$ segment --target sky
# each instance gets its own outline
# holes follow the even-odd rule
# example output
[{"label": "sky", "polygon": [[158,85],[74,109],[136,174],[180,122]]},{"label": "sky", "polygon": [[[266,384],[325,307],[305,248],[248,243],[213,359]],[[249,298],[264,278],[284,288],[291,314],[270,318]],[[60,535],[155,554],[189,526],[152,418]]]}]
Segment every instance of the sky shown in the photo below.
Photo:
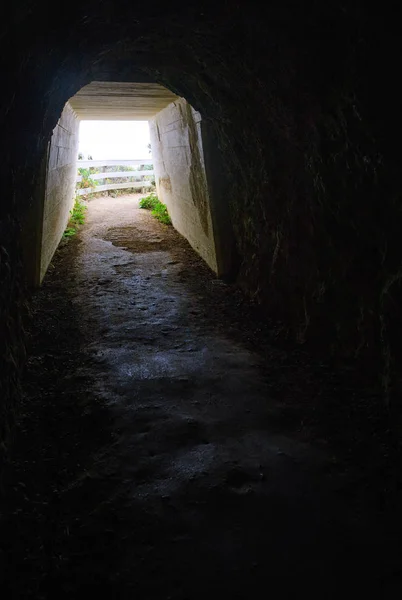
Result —
[{"label": "sky", "polygon": [[99,159],[129,159],[152,158],[147,145],[150,143],[148,121],[81,121],[79,132],[79,150],[83,155],[86,160],[89,153],[94,160]]}]

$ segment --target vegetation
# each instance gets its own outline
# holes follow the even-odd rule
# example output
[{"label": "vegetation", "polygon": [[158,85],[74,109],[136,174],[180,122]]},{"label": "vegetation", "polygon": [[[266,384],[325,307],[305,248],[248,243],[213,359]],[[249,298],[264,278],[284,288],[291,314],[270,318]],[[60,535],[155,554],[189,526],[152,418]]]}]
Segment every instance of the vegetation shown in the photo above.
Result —
[{"label": "vegetation", "polygon": [[79,226],[83,224],[85,220],[85,213],[87,209],[86,205],[82,203],[79,196],[76,196],[75,201],[73,208],[70,212],[70,219],[67,227],[63,235],[64,238],[69,238],[73,236],[77,233]]},{"label": "vegetation", "polygon": [[140,200],[140,207],[144,209],[151,210],[152,212],[151,214],[158,220],[163,223],[169,225],[171,224],[171,220],[169,215],[167,209],[166,205],[160,202],[156,194],[152,193],[145,197]]},{"label": "vegetation", "polygon": [[128,194],[137,194],[139,189],[135,188],[124,188],[122,189],[117,189],[109,190],[103,193],[113,198],[115,198],[119,196],[124,196]]},{"label": "vegetation", "polygon": [[[89,190],[85,194],[85,199],[106,195],[114,197],[121,194],[134,193],[138,193],[138,187],[128,188],[123,192],[116,190],[97,192],[95,188],[99,186],[112,184],[129,183],[137,184],[142,181],[150,182],[151,186],[155,186],[154,174],[138,176],[138,171],[153,171],[153,164],[140,164],[136,166],[116,165],[101,165],[101,167],[89,166],[85,168],[81,167],[78,168],[78,173],[81,177],[81,181],[77,183],[77,189]],[[108,177],[108,173],[116,174],[122,172],[122,177]],[[92,176],[101,173],[105,175],[102,179],[96,179]],[[79,152],[78,157],[79,161],[84,159],[84,155]],[[130,173],[131,176],[126,177],[123,173]],[[92,156],[88,155],[87,159],[92,161]]]},{"label": "vegetation", "polygon": [[[155,186],[154,174],[138,176],[138,171],[152,171],[153,165],[145,164],[136,166],[116,165],[105,165],[100,167],[96,167],[78,168],[78,173],[81,177],[81,181],[77,183],[77,189],[81,189],[85,190],[84,199],[106,196],[110,196],[114,198],[120,195],[124,195],[132,193],[138,193],[138,183],[147,182],[151,182],[151,188]],[[116,189],[97,191],[97,186],[113,184],[119,184],[122,183],[132,183],[134,187],[130,188]],[[108,173],[116,174],[122,172],[122,177],[108,177]],[[104,173],[103,179],[94,179],[94,174]],[[79,153],[79,159],[83,160],[83,155]],[[124,176],[124,173],[130,173],[130,176]],[[89,155],[88,160],[93,159]],[[162,214],[162,219],[165,218]]]},{"label": "vegetation", "polygon": [[152,193],[147,196],[143,198],[140,199],[140,206],[141,208],[150,210],[154,210],[159,200],[155,193]]},{"label": "vegetation", "polygon": [[[139,166],[139,170],[145,171],[150,170],[150,171],[154,169],[154,168],[153,164],[144,164],[146,165],[141,165]],[[153,187],[154,186],[155,188],[155,180],[154,175],[146,175],[144,176],[143,176],[145,181],[150,181]]]},{"label": "vegetation", "polygon": [[93,189],[98,185],[98,181],[91,178],[93,177],[90,176],[94,173],[91,173],[91,169],[80,168],[79,167],[78,172],[82,179],[81,181],[77,183],[77,188],[80,189]]}]

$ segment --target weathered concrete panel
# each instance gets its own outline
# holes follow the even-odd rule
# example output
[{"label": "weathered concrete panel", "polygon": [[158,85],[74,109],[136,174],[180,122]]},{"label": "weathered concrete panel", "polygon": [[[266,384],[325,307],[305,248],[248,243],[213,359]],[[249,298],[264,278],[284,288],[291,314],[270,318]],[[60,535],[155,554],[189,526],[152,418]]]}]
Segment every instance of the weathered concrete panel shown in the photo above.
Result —
[{"label": "weathered concrete panel", "polygon": [[165,87],[153,82],[125,82],[93,81],[81,89],[76,95],[71,98],[70,103],[80,119],[99,120],[148,120],[178,97]]},{"label": "weathered concrete panel", "polygon": [[74,202],[74,195],[76,171],[76,164],[78,149],[78,139],[79,121],[71,106],[67,103],[58,123],[54,129],[50,144],[48,155],[43,216],[40,268],[40,281],[42,281],[55,251],[61,239],[69,218],[69,214]]},{"label": "weathered concrete panel", "polygon": [[204,163],[202,143],[199,125],[202,117],[183,99],[178,99],[156,115],[150,123],[150,131],[156,183],[158,196],[167,206],[174,226],[189,242],[192,246],[215,272],[219,273],[219,265],[217,264],[214,233],[209,202],[209,196]]},{"label": "weathered concrete panel", "polygon": [[189,241],[192,246],[215,272],[220,276],[230,276],[234,265],[234,238],[229,216],[228,197],[222,158],[211,126],[181,97],[156,115],[150,123],[150,130],[156,186],[159,198],[167,205],[174,227]]},{"label": "weathered concrete panel", "polygon": [[212,122],[204,119],[198,125],[204,151],[202,156],[204,163],[208,186],[211,216],[214,232],[216,257],[219,275],[227,279],[233,280],[237,275],[239,258],[237,252],[231,216],[232,210],[230,203],[231,194],[228,175],[221,150],[217,141],[216,131]]}]

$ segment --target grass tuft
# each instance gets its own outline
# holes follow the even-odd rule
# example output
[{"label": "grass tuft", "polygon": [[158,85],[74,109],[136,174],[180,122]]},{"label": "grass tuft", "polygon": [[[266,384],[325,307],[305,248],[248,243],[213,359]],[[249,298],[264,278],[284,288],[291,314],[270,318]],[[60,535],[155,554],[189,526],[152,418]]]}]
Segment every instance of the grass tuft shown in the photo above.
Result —
[{"label": "grass tuft", "polygon": [[158,220],[163,223],[167,225],[171,225],[171,219],[168,213],[166,205],[160,202],[157,196],[153,193],[152,193],[145,197],[140,200],[140,207],[144,209],[151,210],[151,214]]}]

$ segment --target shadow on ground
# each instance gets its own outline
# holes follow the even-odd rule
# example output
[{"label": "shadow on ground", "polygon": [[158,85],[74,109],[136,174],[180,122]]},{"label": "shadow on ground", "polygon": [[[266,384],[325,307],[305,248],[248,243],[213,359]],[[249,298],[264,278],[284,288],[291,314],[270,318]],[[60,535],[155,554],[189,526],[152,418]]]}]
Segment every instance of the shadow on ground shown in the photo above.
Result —
[{"label": "shadow on ground", "polygon": [[211,595],[223,598],[248,598],[262,593],[285,597],[310,590],[326,598],[338,596],[341,590],[398,590],[400,583],[399,523],[394,522],[393,536],[387,528],[386,513],[394,511],[381,483],[391,481],[384,458],[367,430],[351,427],[365,414],[355,401],[354,419],[342,402],[356,393],[367,408],[373,393],[318,360],[275,341],[273,325],[262,325],[255,311],[235,289],[218,281],[179,235],[137,208],[137,197],[97,200],[90,204],[87,223],[78,237],[60,247],[42,289],[33,298],[28,364],[20,422],[4,481],[6,492],[2,523],[2,554],[5,566],[3,588],[6,598],[74,598],[88,591],[115,598],[196,599]]}]

